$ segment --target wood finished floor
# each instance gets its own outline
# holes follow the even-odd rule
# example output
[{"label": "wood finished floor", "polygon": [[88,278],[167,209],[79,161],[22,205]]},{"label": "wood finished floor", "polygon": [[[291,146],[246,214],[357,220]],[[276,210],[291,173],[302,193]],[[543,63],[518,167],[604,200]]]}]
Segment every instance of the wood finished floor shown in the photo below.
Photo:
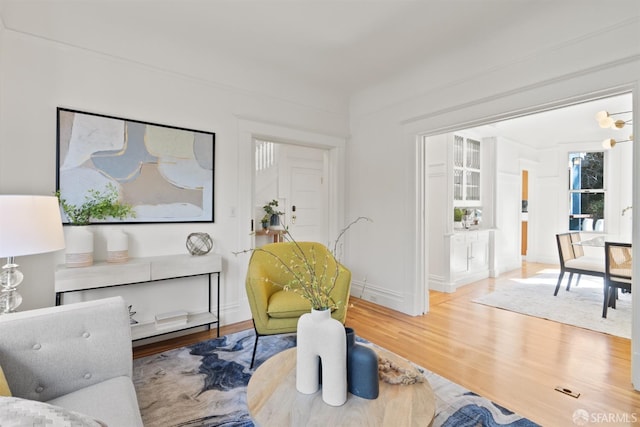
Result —
[{"label": "wood finished floor", "polygon": [[[511,278],[532,276],[545,269],[557,267],[551,265],[524,263],[523,268],[503,275],[496,279],[487,279],[463,287],[451,294],[430,291],[430,312],[421,316],[409,316],[357,298],[352,298],[346,325],[355,329],[357,334],[514,411],[544,426],[575,426],[572,417],[576,410],[585,409],[593,420],[600,420],[601,425],[630,425],[624,420],[640,422],[640,392],[634,391],[631,382],[631,346],[629,340],[473,303],[473,299],[493,291],[495,282]],[[214,337],[216,332],[202,332],[136,348],[133,357],[141,357]],[[252,328],[251,321],[221,327],[221,335]],[[556,392],[554,388],[560,385],[580,393],[578,399]]]}]

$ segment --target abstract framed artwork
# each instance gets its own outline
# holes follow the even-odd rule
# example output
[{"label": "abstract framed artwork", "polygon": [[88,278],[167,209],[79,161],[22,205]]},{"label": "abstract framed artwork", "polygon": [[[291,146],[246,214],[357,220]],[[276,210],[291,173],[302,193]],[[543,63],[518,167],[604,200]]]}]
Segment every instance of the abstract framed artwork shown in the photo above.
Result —
[{"label": "abstract framed artwork", "polygon": [[[214,222],[215,133],[182,128],[66,109],[57,108],[57,167],[56,186],[61,198],[73,205],[82,205],[91,191],[105,192],[114,186],[118,192],[119,200],[132,206],[136,216],[123,219],[92,220],[91,223],[155,223]],[[69,223],[68,219],[63,215],[63,222]]]}]

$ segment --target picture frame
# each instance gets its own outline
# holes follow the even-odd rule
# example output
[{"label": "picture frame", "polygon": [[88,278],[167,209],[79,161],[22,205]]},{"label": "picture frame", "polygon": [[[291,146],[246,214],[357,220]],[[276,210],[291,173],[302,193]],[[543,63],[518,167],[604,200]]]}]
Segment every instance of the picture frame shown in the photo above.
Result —
[{"label": "picture frame", "polygon": [[[169,223],[214,222],[215,133],[57,107],[56,192],[70,205],[81,206],[92,192],[106,192],[115,187],[119,201],[131,206],[135,215],[123,219],[109,218],[101,220],[91,219],[90,224],[137,223]],[[63,223],[70,223],[66,215],[62,212]]]}]

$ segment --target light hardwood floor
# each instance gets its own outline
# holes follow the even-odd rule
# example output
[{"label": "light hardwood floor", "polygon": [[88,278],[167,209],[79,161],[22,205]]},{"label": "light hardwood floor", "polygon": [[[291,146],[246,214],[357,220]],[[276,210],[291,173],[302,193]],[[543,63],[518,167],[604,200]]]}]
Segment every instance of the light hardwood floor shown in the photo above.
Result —
[{"label": "light hardwood floor", "polygon": [[[640,392],[634,391],[631,382],[630,364],[631,348],[629,340],[473,303],[474,298],[491,292],[496,282],[511,277],[530,277],[542,270],[557,266],[529,263],[524,263],[523,268],[503,275],[496,279],[487,279],[462,287],[452,294],[430,292],[430,313],[420,316],[409,316],[357,298],[352,298],[346,325],[355,329],[357,334],[465,387],[545,426],[577,426],[572,420],[577,409],[587,410],[591,422],[606,426],[640,424]],[[141,357],[213,337],[216,333],[202,332],[134,349],[134,357]],[[221,335],[253,327],[250,321],[221,328]],[[577,399],[554,391],[555,386],[563,386],[581,394]]]}]

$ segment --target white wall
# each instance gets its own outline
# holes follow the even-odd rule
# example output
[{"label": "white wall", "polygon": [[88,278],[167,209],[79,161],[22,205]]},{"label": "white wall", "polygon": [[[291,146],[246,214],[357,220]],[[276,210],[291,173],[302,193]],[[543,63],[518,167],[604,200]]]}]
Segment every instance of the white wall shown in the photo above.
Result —
[{"label": "white wall", "polygon": [[429,282],[432,289],[440,288],[444,291],[449,274],[449,254],[445,249],[445,234],[451,232],[451,225],[453,212],[449,200],[449,191],[442,191],[448,187],[450,170],[447,154],[447,146],[452,139],[451,133],[427,137],[426,148],[428,192],[428,231],[431,237],[428,242],[429,264]]},{"label": "white wall", "polygon": [[[260,91],[242,90],[183,73],[179,74],[37,38],[0,28],[0,194],[54,194],[56,174],[56,107],[61,106],[91,112],[187,128],[216,132],[215,175],[215,224],[126,225],[130,238],[130,255],[134,257],[185,253],[185,239],[192,231],[205,231],[215,239],[215,251],[223,256],[222,293],[222,324],[250,319],[244,288],[246,257],[236,257],[230,252],[247,249],[250,220],[253,213],[249,204],[251,196],[252,153],[241,128],[248,117],[255,123],[277,123],[280,130],[295,129],[289,133],[296,135],[309,128],[316,135],[331,135],[330,139],[338,139],[347,132],[346,104],[333,110],[327,108],[328,104],[341,105],[338,99],[327,102],[326,94],[318,94],[316,107],[312,87],[305,92],[305,103],[300,102],[294,85],[289,92],[279,87],[278,98],[265,95],[271,88]],[[53,273],[55,264],[63,262],[63,252],[18,259],[26,278],[20,290],[24,297],[23,309],[52,305],[54,301]],[[94,226],[97,235],[96,257],[104,257],[104,234],[111,226]]]},{"label": "white wall", "polygon": [[[521,167],[523,162],[535,162],[537,158],[537,153],[529,147],[499,136],[496,140],[496,201],[495,205],[496,227],[494,243],[495,259],[495,275],[498,276],[503,273],[521,267],[521,210],[522,190]],[[530,175],[535,177],[535,172]]]},{"label": "white wall", "polygon": [[633,183],[633,143],[628,142],[619,144],[612,150],[608,154],[606,166],[606,172],[605,183],[607,190],[607,209],[605,213],[606,221],[606,230],[609,234],[613,234],[621,236],[631,236],[632,228],[632,212],[628,211],[623,215],[623,210],[625,207],[632,206]]}]

